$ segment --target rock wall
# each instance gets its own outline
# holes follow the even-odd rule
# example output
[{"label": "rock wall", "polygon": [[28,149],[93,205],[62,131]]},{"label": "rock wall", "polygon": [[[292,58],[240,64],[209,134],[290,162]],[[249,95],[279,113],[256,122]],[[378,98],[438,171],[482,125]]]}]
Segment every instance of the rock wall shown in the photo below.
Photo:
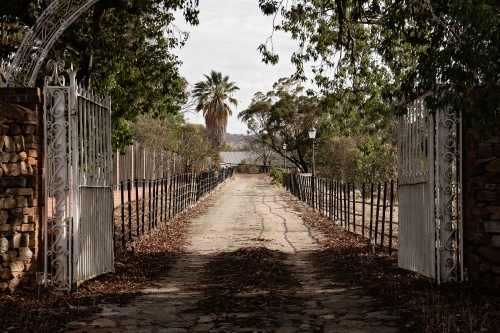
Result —
[{"label": "rock wall", "polygon": [[36,285],[36,271],[43,271],[42,242],[42,228],[44,208],[43,151],[43,128],[42,97],[40,89],[34,88],[0,88],[0,292],[18,292],[24,289],[34,289]]},{"label": "rock wall", "polygon": [[[463,186],[464,192],[464,223],[465,266],[469,271],[469,276],[472,283],[479,284],[493,291],[499,290],[500,286],[500,125],[495,132],[489,139],[483,139],[478,131],[469,128],[465,129],[464,138],[464,150],[463,154],[464,160]],[[500,117],[494,121],[500,124]]]}]

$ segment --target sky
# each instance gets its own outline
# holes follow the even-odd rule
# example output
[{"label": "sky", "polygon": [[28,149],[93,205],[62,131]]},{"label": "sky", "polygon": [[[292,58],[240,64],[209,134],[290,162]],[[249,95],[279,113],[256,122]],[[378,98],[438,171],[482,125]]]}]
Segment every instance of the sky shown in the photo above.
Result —
[{"label": "sky", "polygon": [[[261,55],[257,49],[272,33],[272,17],[264,17],[258,6],[258,0],[200,0],[200,6],[199,25],[194,27],[185,24],[181,13],[177,13],[175,23],[181,30],[190,32],[190,36],[185,46],[172,52],[180,58],[183,63],[180,69],[180,74],[192,85],[197,82],[206,80],[202,74],[209,74],[212,69],[228,76],[241,89],[232,96],[238,100],[238,104],[228,122],[227,133],[236,134],[247,134],[247,125],[237,120],[237,114],[249,106],[255,93],[259,91],[265,93],[272,90],[272,85],[281,78],[291,76],[296,69],[290,60],[291,55],[298,47],[298,43],[291,40],[290,35],[275,31],[273,38],[274,50],[281,56],[278,64],[273,66],[264,64],[261,60]],[[191,123],[205,124],[201,113],[186,113],[186,119]]]}]

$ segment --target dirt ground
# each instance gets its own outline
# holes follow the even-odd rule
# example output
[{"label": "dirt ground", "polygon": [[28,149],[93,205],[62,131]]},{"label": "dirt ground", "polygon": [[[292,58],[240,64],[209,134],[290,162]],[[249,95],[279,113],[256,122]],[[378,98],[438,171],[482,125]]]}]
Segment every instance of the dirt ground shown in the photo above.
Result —
[{"label": "dirt ground", "polygon": [[[276,185],[271,185],[265,175],[237,175],[213,194],[171,222],[170,227],[163,227],[140,240],[135,255],[129,250],[117,254],[116,273],[83,284],[78,291],[68,295],[45,290],[40,300],[30,296],[4,296],[0,298],[0,332],[152,332],[282,332],[381,332],[498,332],[499,301],[497,296],[455,284],[438,288],[426,278],[398,269],[396,255],[372,254],[368,241],[343,230],[327,219],[317,214]],[[35,308],[32,312],[21,310]]]},{"label": "dirt ground", "polygon": [[262,175],[239,175],[235,180],[227,183],[208,206],[204,214],[192,220],[187,235],[187,243],[183,252],[168,273],[148,288],[141,290],[141,294],[127,302],[107,302],[102,304],[103,311],[92,322],[71,322],[68,326],[68,331],[77,332],[296,332],[396,332],[394,317],[387,312],[374,306],[372,299],[360,290],[346,288],[320,276],[309,257],[321,249],[320,244],[326,239],[322,233],[307,226],[298,213],[289,208],[276,189],[271,186]]}]

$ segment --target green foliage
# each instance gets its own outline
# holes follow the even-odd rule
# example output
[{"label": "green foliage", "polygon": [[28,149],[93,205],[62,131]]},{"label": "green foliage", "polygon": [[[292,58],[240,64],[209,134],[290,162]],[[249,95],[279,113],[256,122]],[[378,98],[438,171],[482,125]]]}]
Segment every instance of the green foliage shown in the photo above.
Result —
[{"label": "green foliage", "polygon": [[[425,1],[347,0],[338,1],[322,0],[313,1],[301,0],[286,2],[271,0],[260,0],[259,5],[264,15],[281,15],[284,19],[273,29],[288,32],[299,45],[299,50],[293,54],[291,59],[297,70],[295,77],[305,79],[304,68],[307,62],[316,62],[313,71],[315,80],[325,97],[326,108],[333,116],[333,126],[340,132],[347,131],[346,135],[356,135],[358,123],[362,126],[373,124],[377,129],[390,132],[394,126],[390,120],[391,114],[400,114],[406,112],[404,104],[426,94],[426,105],[431,111],[449,106],[466,112],[466,116],[479,128],[487,130],[498,126],[493,120],[500,110],[500,81],[497,76],[500,71],[500,53],[498,27],[500,23],[500,3],[489,0],[441,0]],[[269,46],[273,44],[271,39],[259,49],[266,63],[277,63],[277,56]],[[474,100],[484,101],[479,109]]]},{"label": "green foliage", "polygon": [[[181,63],[171,52],[172,48],[180,46],[185,42],[187,35],[179,32],[173,24],[174,17],[173,12],[177,10],[183,10],[185,19],[192,24],[198,24],[197,0],[175,0],[166,2],[162,0],[121,0],[99,2],[78,19],[60,36],[47,58],[64,60],[66,64],[73,63],[79,70],[77,76],[79,82],[99,93],[110,92],[112,97],[113,144],[117,148],[123,147],[130,143],[132,137],[130,125],[141,114],[150,114],[156,118],[164,118],[167,114],[178,113],[186,99],[185,85],[179,75],[178,68]],[[3,0],[0,10],[0,29],[2,33],[0,43],[0,57],[11,58],[13,51],[19,46],[21,39],[17,36],[25,32],[25,27],[33,25],[37,18],[50,2],[34,0]],[[41,71],[37,84],[41,86],[45,73]]]},{"label": "green foliage", "polygon": [[304,95],[304,89],[297,80],[282,78],[273,85],[273,90],[264,95],[261,91],[256,93],[249,107],[245,110],[239,113],[238,118],[244,122],[252,133],[256,135],[261,144],[269,148],[280,155],[284,154],[282,147],[285,142],[287,146],[286,152],[288,160],[303,171],[307,171],[310,164],[308,157],[309,152],[312,147],[308,134],[308,129],[312,126],[322,122],[324,114],[317,97]]},{"label": "green foliage", "polygon": [[212,146],[207,138],[206,132],[203,125],[190,124],[186,124],[182,116],[172,114],[163,119],[154,118],[152,115],[140,115],[132,126],[134,139],[142,143],[147,148],[154,151],[163,153],[164,158],[170,159],[175,155],[179,158],[185,172],[198,172],[210,170],[218,170],[220,166],[220,157],[218,151]]},{"label": "green foliage", "polygon": [[281,184],[282,186],[284,183],[284,173],[286,173],[286,171],[284,168],[276,167],[272,167],[269,171],[268,175],[272,180],[272,182]]},{"label": "green foliage", "polygon": [[317,160],[318,168],[321,173],[338,181],[375,183],[395,179],[397,172],[397,153],[396,146],[380,141],[373,137],[345,137],[333,135],[323,139],[318,148]]},{"label": "green foliage", "polygon": [[259,163],[252,159],[248,159],[244,158],[246,159],[241,160],[236,169],[237,173],[259,173]]}]

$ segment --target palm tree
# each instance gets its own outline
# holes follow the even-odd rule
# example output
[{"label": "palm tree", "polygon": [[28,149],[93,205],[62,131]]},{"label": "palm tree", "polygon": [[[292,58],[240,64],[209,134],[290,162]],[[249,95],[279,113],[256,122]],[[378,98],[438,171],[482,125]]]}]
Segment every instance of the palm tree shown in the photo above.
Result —
[{"label": "palm tree", "polygon": [[203,110],[208,137],[217,148],[220,148],[224,141],[228,121],[228,117],[232,115],[232,111],[226,101],[230,104],[237,106],[238,102],[232,95],[235,91],[240,89],[234,83],[229,81],[229,76],[222,76],[221,72],[217,72],[212,70],[209,76],[204,74],[206,80],[194,84],[193,95],[197,100],[196,112]]}]

